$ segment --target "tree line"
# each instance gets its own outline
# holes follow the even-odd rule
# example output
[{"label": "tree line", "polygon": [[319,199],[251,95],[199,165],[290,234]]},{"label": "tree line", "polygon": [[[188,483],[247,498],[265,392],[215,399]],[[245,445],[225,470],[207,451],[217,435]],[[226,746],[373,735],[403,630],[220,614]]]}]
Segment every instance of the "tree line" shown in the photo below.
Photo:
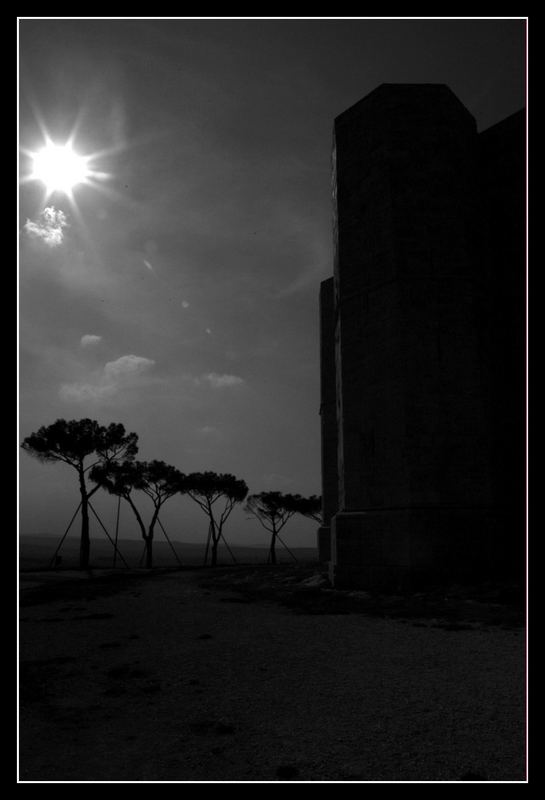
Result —
[{"label": "tree line", "polygon": [[[89,513],[91,497],[100,489],[125,500],[132,510],[144,543],[147,567],[152,569],[154,533],[161,508],[173,496],[179,494],[186,495],[200,507],[208,518],[208,535],[205,559],[213,566],[217,564],[218,545],[224,537],[223,529],[235,506],[246,501],[245,511],[257,519],[270,534],[269,562],[277,564],[276,547],[281,531],[292,516],[299,514],[320,522],[321,498],[315,495],[309,497],[272,491],[249,495],[249,489],[245,482],[231,474],[208,471],[186,474],[161,460],[140,461],[135,458],[138,452],[138,435],[133,432],[127,433],[123,425],[117,422],[104,426],[94,420],[86,418],[78,420],[59,419],[51,425],[41,427],[23,440],[22,449],[30,455],[45,463],[64,462],[77,472],[80,501],[77,511],[81,511],[80,569],[88,569],[90,561],[90,536]],[[147,522],[136,500],[135,492],[141,492],[151,500],[153,510]]]}]

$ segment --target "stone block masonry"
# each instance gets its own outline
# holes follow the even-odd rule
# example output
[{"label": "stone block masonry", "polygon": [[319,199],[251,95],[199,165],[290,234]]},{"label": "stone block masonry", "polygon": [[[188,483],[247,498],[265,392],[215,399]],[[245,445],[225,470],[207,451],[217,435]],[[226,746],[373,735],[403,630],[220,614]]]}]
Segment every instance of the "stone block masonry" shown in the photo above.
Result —
[{"label": "stone block masonry", "polygon": [[323,524],[319,533],[320,558],[328,562],[335,586],[396,586],[439,578],[456,580],[520,570],[524,560],[524,322],[525,226],[524,113],[518,114],[478,135],[474,118],[445,85],[383,85],[335,119],[333,148],[334,276],[322,283],[320,295],[321,348],[321,399]]}]

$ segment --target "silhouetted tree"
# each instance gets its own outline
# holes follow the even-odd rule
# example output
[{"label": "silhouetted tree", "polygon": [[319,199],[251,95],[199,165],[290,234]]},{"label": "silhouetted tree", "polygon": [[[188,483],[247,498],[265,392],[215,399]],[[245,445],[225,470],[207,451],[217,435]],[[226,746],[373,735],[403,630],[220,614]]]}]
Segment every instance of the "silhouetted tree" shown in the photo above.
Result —
[{"label": "silhouetted tree", "polygon": [[[187,476],[184,482],[185,493],[195,501],[207,515],[209,519],[209,541],[211,545],[211,566],[217,565],[217,548],[222,535],[223,527],[234,507],[243,501],[247,495],[248,488],[245,482],[230,474],[217,474],[213,472],[206,472],[202,473],[193,473]],[[223,500],[223,505],[216,515],[214,506],[217,502],[220,506]]]},{"label": "silhouetted tree", "polygon": [[[44,462],[62,461],[77,470],[81,500],[81,511],[82,523],[80,549],[80,568],[85,569],[89,566],[90,547],[89,526],[89,500],[97,490],[98,486],[89,490],[86,483],[86,473],[98,464],[111,465],[121,460],[129,462],[136,456],[138,437],[136,433],[126,433],[123,425],[118,423],[102,426],[97,421],[86,418],[79,420],[69,420],[60,419],[48,426],[43,426],[36,432],[25,438],[21,447],[31,455]],[[93,460],[90,464],[85,462],[90,456]]]},{"label": "silhouetted tree", "polygon": [[319,496],[314,495],[307,497],[298,497],[297,507],[296,509],[297,513],[314,520],[321,524],[322,524],[322,498]]},{"label": "silhouetted tree", "polygon": [[[145,544],[146,560],[146,568],[153,568],[153,547],[154,531],[160,509],[169,498],[178,493],[184,491],[184,482],[185,476],[178,469],[159,460],[153,460],[149,462],[131,461],[114,464],[99,464],[92,469],[89,478],[112,494],[123,497],[128,503],[133,511],[139,526]],[[132,495],[133,490],[141,491],[150,498],[153,504],[153,512],[147,528],[137,507],[134,502]]]},{"label": "silhouetted tree", "polygon": [[252,514],[271,535],[269,551],[269,559],[272,564],[276,564],[276,542],[279,533],[291,517],[300,510],[299,506],[303,499],[299,495],[283,494],[277,491],[269,491],[249,496],[244,510]]}]

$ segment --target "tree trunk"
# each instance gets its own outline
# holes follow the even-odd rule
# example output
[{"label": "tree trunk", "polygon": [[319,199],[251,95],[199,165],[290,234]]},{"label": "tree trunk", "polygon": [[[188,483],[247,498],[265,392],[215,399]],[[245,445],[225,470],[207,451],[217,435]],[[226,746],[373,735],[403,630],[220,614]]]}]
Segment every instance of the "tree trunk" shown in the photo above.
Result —
[{"label": "tree trunk", "polygon": [[213,534],[212,538],[211,557],[211,566],[216,566],[217,562],[217,552],[219,541],[219,537],[216,539]]},{"label": "tree trunk", "polygon": [[149,535],[145,538],[146,550],[146,568],[151,569],[153,566],[153,535]]},{"label": "tree trunk", "polygon": [[79,470],[79,478],[81,498],[81,507],[82,523],[80,545],[80,569],[88,569],[90,556],[89,514],[88,502],[88,498],[83,470]]},{"label": "tree trunk", "polygon": [[154,530],[160,508],[160,504],[156,504],[154,512],[148,529],[147,536],[144,537],[146,542],[146,567],[150,569],[153,567],[153,556],[152,552],[153,546]]},{"label": "tree trunk", "polygon": [[[138,510],[131,498],[130,493],[128,493],[123,495],[123,496],[129,504],[132,509],[135,516],[137,520],[145,546],[146,553],[147,555],[148,549],[146,529],[142,519]],[[141,556],[139,563],[140,564],[142,560]]]},{"label": "tree trunk", "polygon": [[210,552],[211,556],[211,561],[210,559],[211,566],[216,566],[217,562],[217,552],[220,536],[220,532],[217,531],[216,525],[210,504],[208,506],[208,513],[210,524],[209,530],[210,534],[210,540],[211,548]]},{"label": "tree trunk", "polygon": [[276,542],[276,532],[273,532],[272,539],[271,537],[270,552],[270,563],[274,565],[276,565],[277,562],[276,557],[276,552],[275,548]]}]

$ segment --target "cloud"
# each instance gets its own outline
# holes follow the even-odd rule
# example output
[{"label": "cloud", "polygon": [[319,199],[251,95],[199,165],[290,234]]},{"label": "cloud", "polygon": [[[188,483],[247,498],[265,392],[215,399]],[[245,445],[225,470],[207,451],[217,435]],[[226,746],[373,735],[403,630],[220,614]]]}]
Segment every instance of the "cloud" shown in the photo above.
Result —
[{"label": "cloud", "polygon": [[219,436],[220,434],[219,430],[213,426],[206,425],[197,429],[197,433],[204,436],[208,437],[213,436]]},{"label": "cloud", "polygon": [[149,261],[145,259],[144,258],[143,262],[146,267],[151,271],[153,271],[153,267]]},{"label": "cloud", "polygon": [[94,402],[98,402],[116,393],[118,388],[115,384],[106,384],[75,383],[71,384],[64,384],[60,387],[59,394],[61,400],[72,402],[84,402],[89,401]]},{"label": "cloud", "polygon": [[115,395],[124,389],[130,389],[142,383],[142,378],[156,362],[144,357],[133,355],[125,355],[114,361],[106,363],[94,382],[82,382],[68,383],[61,385],[59,392],[61,399],[70,402],[99,402]]},{"label": "cloud", "polygon": [[106,377],[116,381],[145,372],[156,363],[152,360],[147,358],[134,355],[125,355],[112,362],[107,362],[104,367],[104,374]]},{"label": "cloud", "polygon": [[28,219],[24,226],[25,231],[32,238],[40,239],[50,247],[57,247],[62,244],[64,236],[63,229],[68,226],[66,215],[60,210],[55,209],[55,207],[47,207],[40,213],[38,221],[34,222]]},{"label": "cloud", "polygon": [[185,300],[181,302],[183,303],[181,304],[184,309],[186,309],[191,305],[186,301]]},{"label": "cloud", "polygon": [[202,376],[202,379],[208,382],[214,389],[221,388],[230,387],[243,384],[245,382],[243,378],[234,375],[226,374],[209,373]]},{"label": "cloud", "polygon": [[100,335],[87,334],[82,336],[80,342],[81,347],[91,347],[99,343],[102,339]]}]

